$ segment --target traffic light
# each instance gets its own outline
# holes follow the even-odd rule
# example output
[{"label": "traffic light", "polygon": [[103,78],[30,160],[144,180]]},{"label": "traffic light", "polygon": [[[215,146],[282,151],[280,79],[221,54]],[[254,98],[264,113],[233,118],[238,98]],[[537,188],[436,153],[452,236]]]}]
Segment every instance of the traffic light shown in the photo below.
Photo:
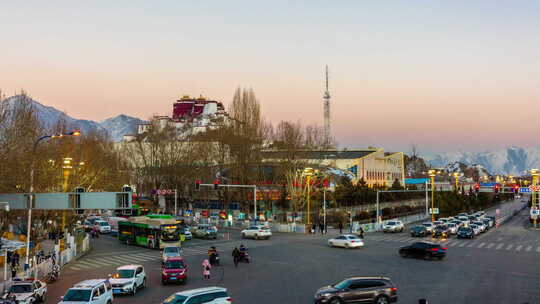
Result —
[{"label": "traffic light", "polygon": [[519,193],[519,187],[520,186],[516,185],[513,187],[514,193],[518,194],[516,193]]},{"label": "traffic light", "polygon": [[475,192],[478,193],[480,189],[480,185],[478,184],[479,183],[475,184]]},{"label": "traffic light", "polygon": [[494,193],[499,193],[499,187],[500,186],[496,185],[494,187]]},{"label": "traffic light", "polygon": [[217,178],[214,182],[214,190],[218,190],[219,186],[220,183],[218,179]]},{"label": "traffic light", "polygon": [[195,182],[195,188],[196,190],[200,190],[200,187],[201,181],[197,179]]}]

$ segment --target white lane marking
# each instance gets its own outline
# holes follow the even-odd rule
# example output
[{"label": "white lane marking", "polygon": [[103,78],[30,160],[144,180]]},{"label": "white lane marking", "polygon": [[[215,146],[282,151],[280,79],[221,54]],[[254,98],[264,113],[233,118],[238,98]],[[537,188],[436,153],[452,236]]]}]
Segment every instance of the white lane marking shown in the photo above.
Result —
[{"label": "white lane marking", "polygon": [[483,243],[479,244],[477,248],[481,248],[484,247],[486,243]]},{"label": "white lane marking", "polygon": [[536,249],[536,252],[540,252],[540,246],[539,245]]},{"label": "white lane marking", "polygon": [[533,246],[528,246],[526,249],[527,252],[531,251],[532,247]]},{"label": "white lane marking", "polygon": [[521,251],[521,250],[523,246],[521,245],[518,246],[514,249],[517,251]]},{"label": "white lane marking", "polygon": [[142,257],[153,258],[157,258],[160,256],[158,255],[151,254],[145,253],[140,253],[138,254],[131,254],[126,256]]},{"label": "white lane marking", "polygon": [[511,244],[507,246],[505,250],[509,250],[514,246]]},{"label": "white lane marking", "polygon": [[502,248],[502,247],[506,244],[502,243],[498,245],[497,246],[495,249],[496,250],[498,250]]},{"label": "white lane marking", "polygon": [[495,244],[494,243],[490,243],[486,248],[488,249],[492,248]]}]

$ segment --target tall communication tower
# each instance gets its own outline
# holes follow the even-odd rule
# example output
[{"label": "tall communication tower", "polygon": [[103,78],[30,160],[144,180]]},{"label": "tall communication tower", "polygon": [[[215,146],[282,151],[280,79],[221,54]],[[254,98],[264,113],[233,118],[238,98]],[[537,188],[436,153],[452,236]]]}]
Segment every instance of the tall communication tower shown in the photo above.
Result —
[{"label": "tall communication tower", "polygon": [[325,142],[327,145],[331,143],[332,134],[331,131],[331,120],[330,103],[331,97],[329,92],[328,75],[328,66],[326,65],[325,73],[325,77],[326,89],[323,96],[324,106],[324,130]]}]

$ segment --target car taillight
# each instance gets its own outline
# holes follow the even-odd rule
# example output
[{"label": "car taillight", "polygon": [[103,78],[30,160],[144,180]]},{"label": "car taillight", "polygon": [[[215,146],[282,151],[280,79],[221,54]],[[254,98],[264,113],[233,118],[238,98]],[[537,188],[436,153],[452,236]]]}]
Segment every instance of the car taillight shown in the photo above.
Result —
[{"label": "car taillight", "polygon": [[263,230],[259,230],[259,232],[266,232]]},{"label": "car taillight", "polygon": [[355,243],[357,241],[352,240],[351,243]]},{"label": "car taillight", "polygon": [[234,301],[230,298],[228,298],[225,300],[231,303]]},{"label": "car taillight", "polygon": [[438,248],[430,248],[430,251],[438,251]]},{"label": "car taillight", "polygon": [[447,250],[449,248],[443,248],[445,247],[441,248],[443,250]]},{"label": "car taillight", "polygon": [[390,289],[392,291],[390,292],[397,293],[397,288],[393,287]]}]

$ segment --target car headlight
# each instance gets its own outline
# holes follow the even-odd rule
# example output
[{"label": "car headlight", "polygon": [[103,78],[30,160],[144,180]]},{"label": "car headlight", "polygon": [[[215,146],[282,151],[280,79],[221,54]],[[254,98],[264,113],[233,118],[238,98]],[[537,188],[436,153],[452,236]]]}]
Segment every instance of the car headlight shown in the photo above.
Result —
[{"label": "car headlight", "polygon": [[318,294],[317,297],[320,298],[326,298],[331,296],[333,294],[329,293],[320,293],[322,294]]}]

